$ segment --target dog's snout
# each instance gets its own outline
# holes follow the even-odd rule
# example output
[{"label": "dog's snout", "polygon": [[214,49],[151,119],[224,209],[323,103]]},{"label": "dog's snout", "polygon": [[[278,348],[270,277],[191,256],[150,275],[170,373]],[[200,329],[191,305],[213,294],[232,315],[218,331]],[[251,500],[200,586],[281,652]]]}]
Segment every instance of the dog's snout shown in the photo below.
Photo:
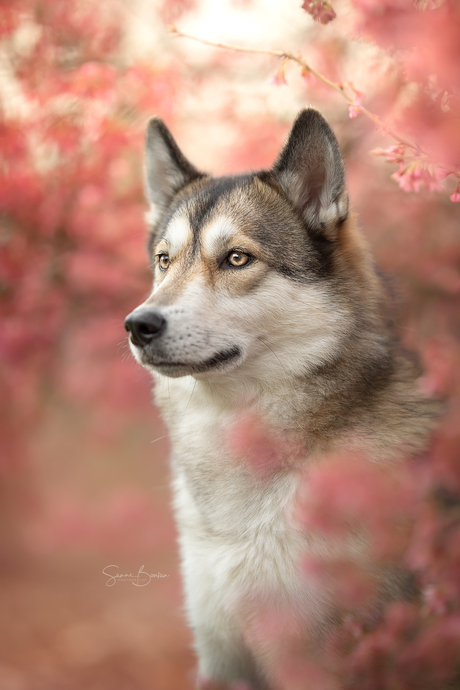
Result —
[{"label": "dog's snout", "polygon": [[125,328],[131,335],[132,342],[139,347],[143,347],[148,344],[154,339],[160,336],[164,330],[166,325],[166,320],[158,312],[147,309],[143,309],[134,311],[128,315],[124,322]]}]

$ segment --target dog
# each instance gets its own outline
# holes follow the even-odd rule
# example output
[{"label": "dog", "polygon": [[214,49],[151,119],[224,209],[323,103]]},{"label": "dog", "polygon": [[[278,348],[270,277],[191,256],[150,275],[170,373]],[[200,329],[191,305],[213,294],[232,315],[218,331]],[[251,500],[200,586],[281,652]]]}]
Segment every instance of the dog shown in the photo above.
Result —
[{"label": "dog", "polygon": [[[240,681],[255,689],[271,688],[273,664],[280,647],[276,641],[258,642],[248,632],[264,606],[281,613],[289,609],[301,639],[317,650],[331,617],[331,601],[299,566],[303,554],[314,548],[328,552],[327,540],[316,544],[290,520],[303,469],[334,453],[360,453],[382,468],[425,449],[436,409],[417,387],[418,369],[404,353],[394,333],[388,295],[349,206],[342,155],[332,129],[318,111],[309,107],[300,112],[272,169],[216,178],[199,171],[188,161],[161,119],[151,118],[147,129],[145,163],[150,230],[149,249],[155,279],[152,294],[125,319],[134,358],[153,374],[156,397],[172,439],[172,472],[187,610],[194,633],[202,688],[209,682],[227,688]],[[262,446],[268,438],[270,461],[255,468],[238,457],[245,453],[232,442],[252,419]]]}]

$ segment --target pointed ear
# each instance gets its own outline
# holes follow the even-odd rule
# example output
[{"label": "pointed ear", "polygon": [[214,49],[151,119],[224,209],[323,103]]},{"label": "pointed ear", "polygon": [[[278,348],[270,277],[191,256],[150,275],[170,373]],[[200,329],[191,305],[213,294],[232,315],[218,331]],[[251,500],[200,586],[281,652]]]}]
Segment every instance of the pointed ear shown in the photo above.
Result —
[{"label": "pointed ear", "polygon": [[309,108],[301,111],[296,119],[286,142],[278,158],[273,167],[272,172],[280,184],[288,198],[301,214],[308,228],[317,233],[321,234],[329,240],[336,239],[338,224],[346,218],[348,213],[348,197],[345,186],[344,164],[335,135],[322,115],[315,109]]},{"label": "pointed ear", "polygon": [[193,180],[203,176],[183,155],[167,127],[161,119],[154,117],[149,120],[147,128],[145,155],[145,174],[147,198],[152,207],[152,220],[156,221],[169,206],[174,196],[180,189]]}]

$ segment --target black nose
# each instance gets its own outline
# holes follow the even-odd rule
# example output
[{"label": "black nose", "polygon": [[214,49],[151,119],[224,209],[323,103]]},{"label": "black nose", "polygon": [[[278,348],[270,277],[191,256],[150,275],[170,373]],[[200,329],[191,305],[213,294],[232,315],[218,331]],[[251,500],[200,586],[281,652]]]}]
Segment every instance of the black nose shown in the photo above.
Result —
[{"label": "black nose", "polygon": [[134,344],[140,347],[147,345],[154,339],[160,336],[166,325],[166,320],[157,312],[147,309],[136,309],[126,317],[124,324],[125,328],[131,335],[131,339]]}]

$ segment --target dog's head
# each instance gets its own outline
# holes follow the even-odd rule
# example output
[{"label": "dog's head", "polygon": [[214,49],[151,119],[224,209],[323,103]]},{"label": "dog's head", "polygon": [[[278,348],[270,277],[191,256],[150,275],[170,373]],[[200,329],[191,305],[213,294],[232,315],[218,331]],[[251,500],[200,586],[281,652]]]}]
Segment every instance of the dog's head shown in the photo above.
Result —
[{"label": "dog's head", "polygon": [[239,372],[264,378],[267,373],[285,376],[289,367],[298,372],[330,361],[343,328],[347,309],[334,287],[340,264],[337,260],[341,229],[348,216],[348,201],[344,179],[344,166],[336,138],[324,118],[315,109],[304,109],[297,117],[287,140],[271,170],[236,176],[214,178],[201,173],[185,158],[163,122],[155,118],[149,121],[146,144],[146,182],[152,229],[149,243],[155,283],[151,295],[127,317],[125,324],[136,360],[148,368],[171,377],[190,375],[200,378]]}]

